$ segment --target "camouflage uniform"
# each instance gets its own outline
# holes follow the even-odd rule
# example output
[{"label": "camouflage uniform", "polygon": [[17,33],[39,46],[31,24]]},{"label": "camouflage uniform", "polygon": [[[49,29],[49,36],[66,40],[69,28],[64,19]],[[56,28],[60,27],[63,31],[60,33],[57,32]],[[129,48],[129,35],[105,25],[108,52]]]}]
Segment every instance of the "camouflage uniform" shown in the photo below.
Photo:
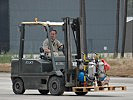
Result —
[{"label": "camouflage uniform", "polygon": [[[55,56],[63,55],[63,53],[57,49],[63,44],[59,42],[61,41],[58,41],[56,38],[55,40],[50,42],[52,42],[53,51]],[[50,49],[49,42],[47,38],[43,43],[43,49],[47,48]],[[46,53],[47,56],[51,56],[51,53]]]}]

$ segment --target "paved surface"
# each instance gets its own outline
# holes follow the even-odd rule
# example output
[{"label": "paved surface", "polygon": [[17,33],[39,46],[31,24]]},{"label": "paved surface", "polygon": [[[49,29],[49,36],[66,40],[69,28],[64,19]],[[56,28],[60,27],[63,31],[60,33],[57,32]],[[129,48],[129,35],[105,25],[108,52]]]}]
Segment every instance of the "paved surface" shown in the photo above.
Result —
[{"label": "paved surface", "polygon": [[36,90],[28,90],[24,93],[26,94],[20,95],[15,95],[12,91],[12,84],[10,78],[10,73],[0,73],[0,100],[20,100],[18,99],[23,100],[133,100],[133,78],[111,78],[111,83],[109,84],[114,85],[126,85],[127,87],[127,91],[119,92],[121,91],[117,92],[90,92],[85,96],[77,96],[72,92],[65,92],[63,96],[53,96],[49,94],[47,95],[40,95],[38,91]]}]

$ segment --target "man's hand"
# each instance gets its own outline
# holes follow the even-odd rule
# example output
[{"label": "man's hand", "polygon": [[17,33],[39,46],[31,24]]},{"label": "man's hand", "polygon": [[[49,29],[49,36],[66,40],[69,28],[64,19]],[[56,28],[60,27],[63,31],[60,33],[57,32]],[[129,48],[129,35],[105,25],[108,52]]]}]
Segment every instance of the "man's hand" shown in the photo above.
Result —
[{"label": "man's hand", "polygon": [[50,49],[46,48],[44,50],[45,53],[50,53]]},{"label": "man's hand", "polygon": [[58,48],[59,51],[63,51],[64,47],[63,43],[62,46],[61,44]]}]

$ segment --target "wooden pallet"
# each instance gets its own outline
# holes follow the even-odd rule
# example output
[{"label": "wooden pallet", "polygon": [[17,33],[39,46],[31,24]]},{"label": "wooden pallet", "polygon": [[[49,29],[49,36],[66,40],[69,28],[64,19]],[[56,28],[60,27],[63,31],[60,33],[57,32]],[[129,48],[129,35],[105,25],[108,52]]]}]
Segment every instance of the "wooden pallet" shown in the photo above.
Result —
[{"label": "wooden pallet", "polygon": [[90,86],[88,87],[74,87],[72,88],[73,92],[87,92],[100,91],[125,91],[126,90],[126,86]]}]

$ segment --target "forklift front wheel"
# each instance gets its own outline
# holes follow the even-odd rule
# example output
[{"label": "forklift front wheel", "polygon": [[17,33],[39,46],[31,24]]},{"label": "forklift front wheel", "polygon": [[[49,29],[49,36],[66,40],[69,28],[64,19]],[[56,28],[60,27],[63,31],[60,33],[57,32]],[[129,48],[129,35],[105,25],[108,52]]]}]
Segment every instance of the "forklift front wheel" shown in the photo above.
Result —
[{"label": "forklift front wheel", "polygon": [[49,90],[52,95],[62,95],[64,92],[65,88],[64,79],[62,77],[58,77],[54,76],[50,78],[48,88],[49,86]]},{"label": "forklift front wheel", "polygon": [[43,95],[47,95],[49,92],[49,90],[37,90]]},{"label": "forklift front wheel", "polygon": [[23,94],[25,92],[24,85],[23,81],[21,79],[17,78],[13,81],[13,87],[12,85],[13,91],[15,94]]},{"label": "forklift front wheel", "polygon": [[74,93],[80,96],[86,95],[88,93],[86,92],[76,92]]}]

